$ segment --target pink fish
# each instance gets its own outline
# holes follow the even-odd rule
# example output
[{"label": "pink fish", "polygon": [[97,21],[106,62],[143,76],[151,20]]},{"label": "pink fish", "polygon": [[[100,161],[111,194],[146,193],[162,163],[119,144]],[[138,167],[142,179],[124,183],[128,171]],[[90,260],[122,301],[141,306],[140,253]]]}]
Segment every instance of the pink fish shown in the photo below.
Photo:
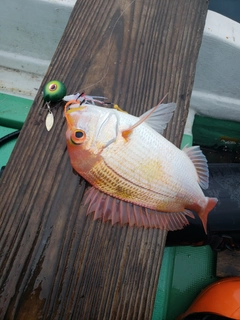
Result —
[{"label": "pink fish", "polygon": [[198,146],[191,147],[181,150],[162,136],[163,131],[170,120],[176,107],[176,103],[161,104],[143,114],[140,118],[116,110],[89,104],[81,104],[77,101],[69,101],[65,107],[65,115],[68,127],[66,134],[67,146],[72,166],[76,172],[89,182],[92,186],[85,196],[85,202],[88,206],[87,213],[94,212],[94,219],[100,218],[104,221],[111,220],[113,224],[117,223],[133,225],[170,230],[182,229],[185,225],[189,224],[187,216],[194,218],[192,210],[196,211],[202,221],[205,232],[207,232],[207,220],[208,214],[217,203],[217,199],[205,197],[201,188],[208,189],[208,172],[207,161]]}]

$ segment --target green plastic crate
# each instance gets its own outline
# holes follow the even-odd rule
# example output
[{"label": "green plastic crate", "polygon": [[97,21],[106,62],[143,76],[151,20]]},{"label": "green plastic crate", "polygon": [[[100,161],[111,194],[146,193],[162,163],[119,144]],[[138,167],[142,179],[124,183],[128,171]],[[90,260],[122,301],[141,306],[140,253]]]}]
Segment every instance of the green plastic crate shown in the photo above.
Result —
[{"label": "green plastic crate", "polygon": [[[173,320],[186,310],[194,299],[204,287],[216,280],[215,271],[215,267],[216,255],[209,246],[198,247],[186,246],[180,246],[176,247],[165,247],[159,280],[158,284],[152,320]],[[191,136],[184,135],[183,138],[181,148],[187,145],[191,146],[193,142]]]},{"label": "green plastic crate", "polygon": [[[9,95],[0,93],[0,139],[7,135],[17,130],[21,129],[26,118],[28,114],[30,108],[32,104],[32,100]],[[0,168],[6,165],[16,142],[16,139],[14,139],[0,146]]]},{"label": "green plastic crate", "polygon": [[[209,246],[197,247],[186,246],[182,247],[177,247],[165,248],[155,302],[154,310],[152,320],[171,320],[175,319],[188,308],[199,293],[209,284],[217,280],[216,273],[216,252],[213,252]],[[240,162],[240,123],[231,121],[208,118],[196,115],[193,127],[193,142],[189,136],[184,136],[182,146],[195,144],[200,145],[209,162]]]}]

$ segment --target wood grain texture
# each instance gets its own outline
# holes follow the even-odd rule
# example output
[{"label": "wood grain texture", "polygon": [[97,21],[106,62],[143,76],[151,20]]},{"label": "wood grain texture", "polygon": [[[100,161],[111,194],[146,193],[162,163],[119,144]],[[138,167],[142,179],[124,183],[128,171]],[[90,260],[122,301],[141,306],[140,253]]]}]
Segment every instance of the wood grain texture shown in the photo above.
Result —
[{"label": "wood grain texture", "polygon": [[166,132],[167,137],[177,145],[180,143],[187,114],[194,76],[196,63],[204,26],[208,2],[201,0],[140,0],[131,2],[123,0],[78,0],[71,15],[69,22],[34,102],[1,181],[0,192],[1,197],[0,206],[0,318],[17,319],[150,319],[152,313],[166,235],[166,231],[137,229],[93,221],[91,216],[85,217],[85,209],[81,202],[86,185],[83,180],[73,174],[66,149],[65,134],[66,127],[61,104],[53,110],[55,118],[54,128],[50,132],[46,131],[44,122],[47,112],[43,107],[41,92],[44,84],[50,80],[57,79],[64,82],[68,89],[68,94],[82,90],[91,94],[104,96],[132,114],[139,115],[156,104],[169,91],[166,101],[177,101],[178,108],[171,123]]}]

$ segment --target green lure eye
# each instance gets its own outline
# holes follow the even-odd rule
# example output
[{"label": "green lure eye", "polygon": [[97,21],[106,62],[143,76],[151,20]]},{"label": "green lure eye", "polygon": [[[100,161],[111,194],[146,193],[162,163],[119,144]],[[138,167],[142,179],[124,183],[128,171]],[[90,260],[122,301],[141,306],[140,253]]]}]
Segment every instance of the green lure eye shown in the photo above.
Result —
[{"label": "green lure eye", "polygon": [[62,99],[66,94],[66,86],[61,82],[57,80],[54,80],[49,82],[44,86],[43,91],[43,97],[44,101],[49,102],[56,102]]},{"label": "green lure eye", "polygon": [[50,84],[48,89],[52,92],[54,92],[58,89],[58,85],[55,83],[51,83],[53,84]]}]

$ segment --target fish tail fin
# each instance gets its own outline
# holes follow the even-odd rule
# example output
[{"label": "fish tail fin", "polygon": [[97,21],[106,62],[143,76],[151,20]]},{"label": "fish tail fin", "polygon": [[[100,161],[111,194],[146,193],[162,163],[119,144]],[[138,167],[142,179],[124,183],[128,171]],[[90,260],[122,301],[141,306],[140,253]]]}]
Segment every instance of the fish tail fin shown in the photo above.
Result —
[{"label": "fish tail fin", "polygon": [[208,215],[211,210],[215,207],[218,201],[218,199],[216,198],[207,198],[208,200],[207,204],[198,214],[202,222],[205,233],[207,234],[207,225]]}]

